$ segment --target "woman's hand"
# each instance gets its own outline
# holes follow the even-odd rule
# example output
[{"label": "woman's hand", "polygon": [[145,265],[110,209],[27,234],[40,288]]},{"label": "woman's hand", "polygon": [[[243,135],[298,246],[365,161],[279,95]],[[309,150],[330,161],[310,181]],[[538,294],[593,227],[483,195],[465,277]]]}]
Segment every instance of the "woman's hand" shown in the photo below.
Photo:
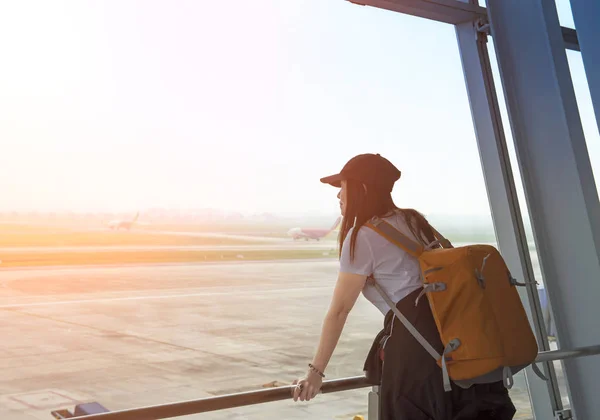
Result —
[{"label": "woman's hand", "polygon": [[309,401],[315,397],[319,392],[321,388],[322,384],[322,380],[321,376],[311,370],[310,370],[304,378],[298,379],[292,383],[297,386],[293,388],[292,396],[294,401],[298,401],[299,398],[301,402],[302,401]]}]

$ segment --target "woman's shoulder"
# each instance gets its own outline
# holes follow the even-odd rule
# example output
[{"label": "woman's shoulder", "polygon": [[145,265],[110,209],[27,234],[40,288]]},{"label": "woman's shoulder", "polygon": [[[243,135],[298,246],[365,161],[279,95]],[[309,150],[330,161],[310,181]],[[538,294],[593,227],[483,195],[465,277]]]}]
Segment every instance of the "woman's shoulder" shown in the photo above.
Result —
[{"label": "woman's shoulder", "polygon": [[401,209],[397,209],[393,214],[384,216],[382,219],[391,225],[402,233],[410,238],[415,241],[417,241],[414,233],[417,229],[417,225],[413,223],[412,230],[409,226],[409,223],[405,214]]}]

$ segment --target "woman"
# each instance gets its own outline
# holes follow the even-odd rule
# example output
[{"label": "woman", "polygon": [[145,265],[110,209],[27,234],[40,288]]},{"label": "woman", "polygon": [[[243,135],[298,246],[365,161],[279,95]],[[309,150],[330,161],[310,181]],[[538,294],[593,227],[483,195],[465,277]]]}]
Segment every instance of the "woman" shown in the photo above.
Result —
[{"label": "woman", "polygon": [[452,391],[446,393],[443,388],[442,371],[435,361],[394,316],[384,300],[366,280],[371,274],[387,293],[398,308],[440,354],[444,350],[427,299],[419,299],[416,306],[415,301],[422,288],[419,264],[416,259],[364,225],[375,216],[382,218],[409,237],[426,245],[435,240],[432,229],[424,217],[414,210],[399,209],[392,200],[391,192],[401,173],[391,162],[377,154],[364,154],[353,157],[338,174],[320,180],[341,189],[338,196],[344,218],[339,237],[340,247],[340,271],[330,306],[324,321],[317,351],[304,378],[294,381],[293,400],[310,401],[319,392],[327,365],[338,341],[349,313],[361,293],[385,315],[383,330],[377,335],[367,358],[364,369],[370,382],[380,386],[380,420],[414,420],[513,419],[515,409],[502,382],[473,386],[466,390],[452,385]]}]

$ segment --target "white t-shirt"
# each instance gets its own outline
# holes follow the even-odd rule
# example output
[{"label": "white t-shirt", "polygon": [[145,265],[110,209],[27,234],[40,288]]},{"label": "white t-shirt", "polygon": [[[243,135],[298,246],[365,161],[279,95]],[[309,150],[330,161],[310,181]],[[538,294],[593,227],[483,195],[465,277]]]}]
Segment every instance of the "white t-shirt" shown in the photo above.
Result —
[{"label": "white t-shirt", "polygon": [[[363,275],[374,275],[376,281],[388,295],[395,304],[417,289],[422,286],[418,260],[368,227],[362,226],[358,233],[355,246],[354,261],[350,263],[350,241],[353,227],[348,233],[343,244],[339,271]],[[373,286],[366,284],[362,292],[366,299],[373,303],[384,315],[391,309]],[[392,225],[410,238],[414,240],[415,236],[410,232],[402,214],[397,213],[383,219]]]}]

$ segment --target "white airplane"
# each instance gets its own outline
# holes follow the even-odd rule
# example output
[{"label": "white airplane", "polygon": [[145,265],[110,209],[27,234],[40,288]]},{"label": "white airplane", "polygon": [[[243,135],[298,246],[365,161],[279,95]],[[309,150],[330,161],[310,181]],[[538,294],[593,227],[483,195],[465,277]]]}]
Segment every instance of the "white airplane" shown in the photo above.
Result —
[{"label": "white airplane", "polygon": [[139,212],[137,212],[133,219],[129,220],[113,220],[108,223],[108,227],[113,230],[119,230],[122,228],[126,230],[130,230],[134,224],[136,224],[137,220],[139,216]]}]

